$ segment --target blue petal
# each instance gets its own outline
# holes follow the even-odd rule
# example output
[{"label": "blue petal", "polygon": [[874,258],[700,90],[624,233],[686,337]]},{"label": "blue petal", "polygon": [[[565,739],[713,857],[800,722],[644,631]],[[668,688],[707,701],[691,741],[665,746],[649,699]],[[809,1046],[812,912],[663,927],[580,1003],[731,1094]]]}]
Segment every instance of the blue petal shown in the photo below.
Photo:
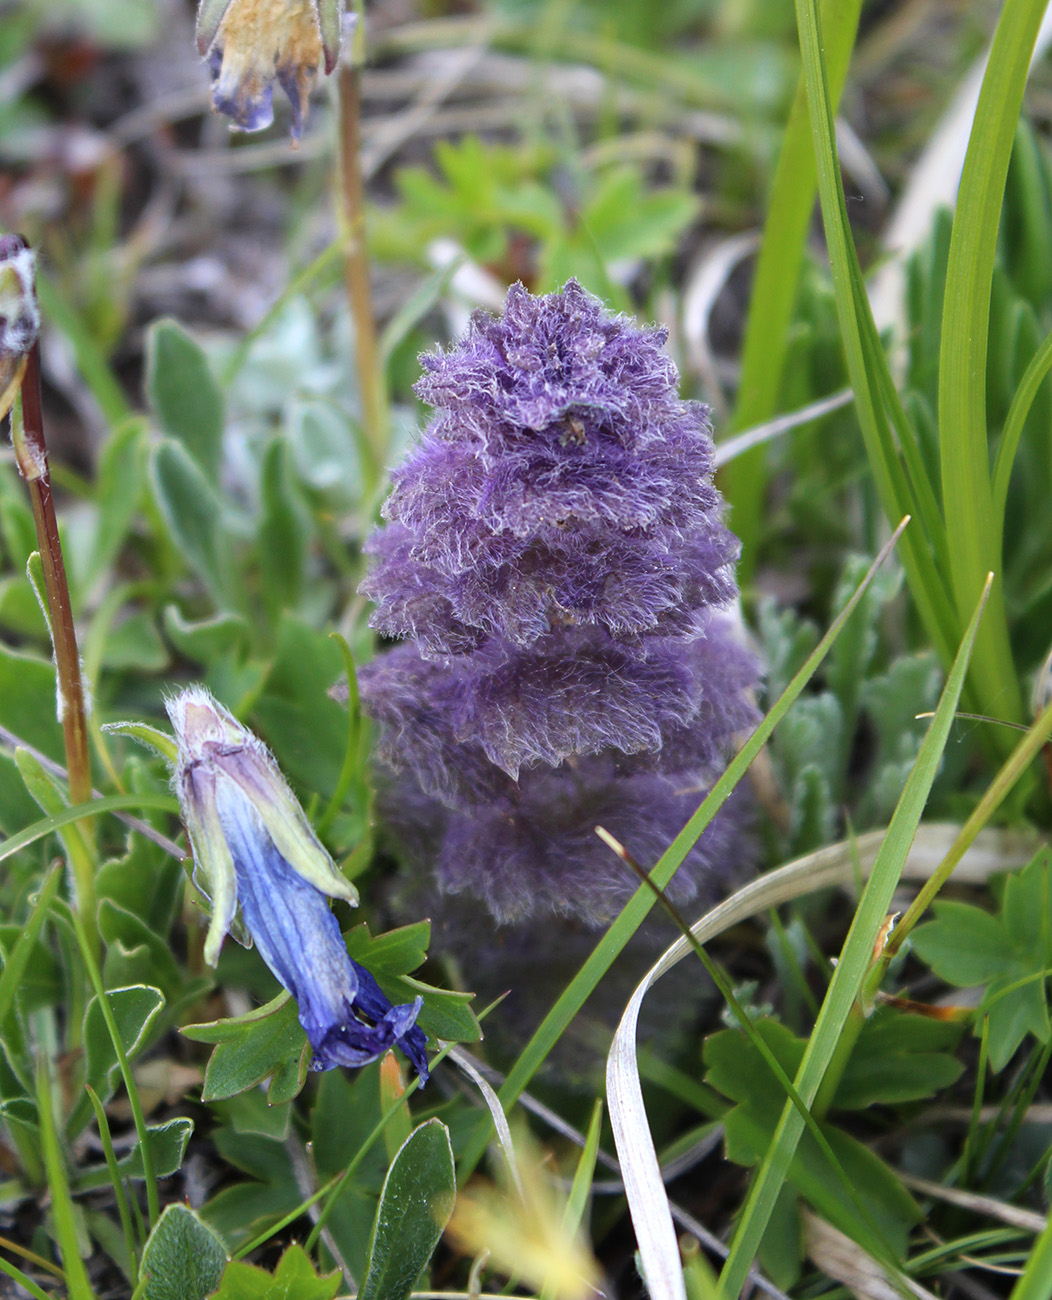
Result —
[{"label": "blue petal", "polygon": [[426,1036],[414,1025],[423,1001],[393,1007],[370,973],[349,958],[337,921],[324,895],[299,875],[280,854],[248,799],[231,781],[219,779],[216,791],[216,808],[234,863],[243,920],[266,964],[298,1003],[300,1021],[314,1049],[313,1070],[325,1070],[340,1065],[355,1068],[376,1060],[397,1044],[406,1054],[425,1083],[427,1079]]}]

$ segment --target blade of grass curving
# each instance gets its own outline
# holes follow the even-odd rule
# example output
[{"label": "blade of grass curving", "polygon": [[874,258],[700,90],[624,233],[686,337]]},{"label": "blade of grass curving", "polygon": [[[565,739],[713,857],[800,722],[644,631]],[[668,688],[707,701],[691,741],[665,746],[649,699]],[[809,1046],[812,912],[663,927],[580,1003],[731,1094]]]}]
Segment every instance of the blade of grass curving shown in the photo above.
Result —
[{"label": "blade of grass curving", "polygon": [[[854,917],[794,1083],[806,1106],[813,1104],[871,962],[873,942],[885,918],[941,760],[963,686],[973,646],[990,587],[989,581],[972,617],[934,715],[896,809]],[[770,1147],[751,1186],[720,1280],[723,1296],[738,1297],[795,1153],[804,1126],[800,1115],[790,1103],[785,1104]]]},{"label": "blade of grass curving", "polygon": [[[887,360],[880,346],[866,346],[877,338],[865,293],[849,224],[840,175],[832,109],[822,52],[823,38],[816,0],[796,0],[798,27],[806,80],[822,210],[843,346],[867,456],[882,507],[890,522],[909,512],[920,515],[921,503],[914,499],[882,401],[878,397],[882,383],[877,374],[887,370]],[[941,578],[923,536],[907,533],[900,553],[912,595],[927,631],[948,665],[958,639],[957,620],[949,606]],[[889,371],[882,384],[894,388]]]},{"label": "blade of grass curving", "polygon": [[18,1268],[0,1257],[0,1271],[12,1279],[21,1286],[36,1300],[54,1300],[53,1296],[46,1292]]},{"label": "blade of grass curving", "polygon": [[136,1240],[124,1182],[119,1169],[108,1122],[103,1106],[91,1084],[84,1084],[85,1088],[95,1114],[105,1159],[116,1201],[127,1253],[131,1266],[135,1269],[138,1256]]},{"label": "blade of grass curving", "polygon": [[[1031,57],[1048,0],[1006,0],[997,24],[962,173],[950,242],[942,320],[938,400],[942,492],[951,565],[950,572],[960,623],[990,571],[1001,572],[1002,541],[995,514],[986,419],[986,374],[993,268],[1007,173]],[[1022,698],[1012,659],[1002,584],[997,580],[992,593],[988,612],[976,642],[970,685],[984,712],[1011,721],[1021,721],[1024,715]],[[1004,732],[992,732],[994,744],[1006,745]]]},{"label": "blade of grass curving", "polygon": [[[826,656],[846,622],[906,527],[909,519],[904,519],[876,558],[858,588],[794,678],[729,765],[718,781],[652,870],[651,879],[663,890],[709,823],[732,792],[779,723]],[[512,1067],[498,1096],[506,1112],[512,1106],[556,1043],[655,904],[650,888],[640,885],[539,1026]],[[458,1176],[461,1181],[471,1174],[489,1140],[490,1121],[483,1119],[474,1138],[466,1146]]]},{"label": "blade of grass curving", "polygon": [[1012,468],[1022,432],[1031,407],[1052,364],[1052,332],[1044,340],[1028,366],[1013,396],[998,446],[993,475],[993,519],[996,536],[1002,538],[1007,497]]},{"label": "blade of grass curving", "polygon": [[53,1099],[58,1086],[51,1075],[48,1059],[40,1053],[36,1068],[36,1100],[41,1146],[56,1240],[61,1252],[63,1269],[69,1300],[94,1300],[85,1265],[79,1253],[75,1214],[53,1108]]},{"label": "blade of grass curving", "polygon": [[34,946],[55,896],[62,877],[61,867],[56,865],[49,870],[39,891],[29,919],[4,963],[3,973],[0,977],[0,1025],[2,1025],[11,1009]]},{"label": "blade of grass curving", "polygon": [[0,862],[63,827],[79,820],[88,814],[93,816],[108,812],[116,812],[134,809],[156,809],[179,815],[178,802],[171,796],[137,794],[110,796],[75,805],[42,819],[0,843]]},{"label": "blade of grass curving", "polygon": [[[830,887],[851,888],[860,876],[869,877],[878,859],[887,831],[878,830],[820,849],[753,880],[706,914],[690,928],[694,939],[703,944],[738,925],[783,904]],[[632,1092],[643,1098],[638,1078],[639,1060],[630,1045],[635,1041],[635,1027],[645,994],[666,974],[694,950],[686,938],[678,938],[645,975],[625,1010],[608,1059],[608,1089],[613,1117],[615,1090],[620,1095],[618,1104],[630,1106]],[[971,883],[981,883],[1010,864],[1021,866],[1033,858],[1034,841],[1028,837],[1005,840],[1005,832],[987,829],[974,841],[962,867]],[[640,1127],[632,1153],[619,1147],[620,1164],[626,1190],[645,1206],[658,1205],[667,1197],[650,1130]],[[960,828],[953,824],[922,824],[911,846],[903,868],[903,879],[925,881],[942,860],[948,847],[957,840]],[[652,1268],[648,1260],[648,1276],[659,1278],[669,1265],[659,1261]],[[709,1111],[706,1097],[686,1099],[707,1115]],[[680,1258],[674,1235],[668,1261]]]},{"label": "blade of grass curving", "polygon": [[[784,134],[768,205],[761,246],[756,265],[744,340],[737,402],[729,432],[737,432],[770,419],[776,411],[808,228],[814,206],[817,177],[811,139],[806,87],[801,77]],[[733,526],[743,545],[738,579],[744,586],[754,570],[757,541],[761,532],[766,481],[764,450],[758,448],[747,452],[725,470],[720,481],[733,513]],[[825,0],[823,9],[833,100],[839,102],[857,32],[861,0]]]},{"label": "blade of grass curving", "polygon": [[[672,1216],[650,1130],[636,1059],[636,1032],[643,998],[663,972],[666,953],[637,986],[620,1022],[608,1056],[606,1078],[611,1123],[648,1292],[653,1297],[686,1300],[683,1272]],[[727,977],[709,955],[671,900],[644,876],[646,882],[681,931],[748,1038],[779,1083],[830,1166],[839,1185],[864,1224],[867,1249],[873,1249],[887,1269],[897,1271],[893,1250],[852,1184],[819,1125],[735,993]],[[595,828],[601,839],[635,870],[644,874],[621,844],[600,827]]]}]

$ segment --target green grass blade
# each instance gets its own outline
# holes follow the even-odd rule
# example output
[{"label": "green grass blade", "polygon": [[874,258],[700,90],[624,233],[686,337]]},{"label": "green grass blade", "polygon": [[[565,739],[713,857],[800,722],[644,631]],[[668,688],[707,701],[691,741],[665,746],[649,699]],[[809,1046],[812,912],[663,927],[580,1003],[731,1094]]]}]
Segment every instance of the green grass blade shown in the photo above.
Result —
[{"label": "green grass blade", "polygon": [[1052,1219],[1050,1219],[1028,1258],[1026,1265],[1011,1293],[1010,1300],[1047,1300],[1052,1293]]},{"label": "green grass blade", "polygon": [[4,964],[3,972],[0,976],[0,1026],[4,1023],[11,1009],[31,954],[58,888],[62,875],[61,867],[55,866],[48,873],[40,889],[28,922],[20,934]]},{"label": "green grass blade", "polygon": [[36,1300],[55,1300],[51,1296],[20,1270],[0,1256],[0,1272],[2,1272],[22,1286]]},{"label": "green grass blade", "polygon": [[[856,592],[787,687],[650,873],[651,881],[663,890],[712,819],[739,782],[776,727],[824,659],[905,526],[904,520],[873,563]],[[498,1095],[506,1113],[525,1089],[563,1032],[584,1004],[657,901],[649,887],[641,884],[542,1022],[514,1064]],[[484,1152],[491,1125],[487,1117],[464,1152],[459,1173],[461,1181],[469,1175]]]},{"label": "green grass blade", "polygon": [[[975,610],[929,728],[901,796],[859,904],[795,1080],[797,1091],[808,1106],[813,1105],[871,961],[873,942],[885,917],[912,843],[953,722],[989,586]],[[736,1298],[742,1289],[805,1127],[797,1110],[787,1101],[768,1151],[751,1187],[720,1279],[722,1295]]]},{"label": "green grass blade", "polygon": [[109,796],[72,806],[42,819],[0,843],[0,862],[57,830],[88,815],[93,816],[108,812],[130,811],[136,809],[156,809],[179,815],[178,802],[171,796],[144,794]]},{"label": "green grass blade", "polygon": [[[931,506],[916,498],[900,460],[899,452],[881,396],[894,386],[870,311],[852,238],[840,176],[833,116],[822,52],[824,43],[816,0],[797,0],[797,18],[808,93],[822,210],[843,345],[859,421],[878,495],[887,518],[892,522],[908,512],[930,522]],[[918,532],[905,534],[901,555],[910,589],[926,629],[948,665],[958,639],[956,620],[929,544]]]},{"label": "green grass blade", "polygon": [[1013,464],[1021,435],[1032,405],[1052,364],[1052,334],[1048,334],[1033,357],[1014,394],[998,447],[993,474],[993,516],[995,535],[1002,538],[1007,497]]},{"label": "green grass blade", "polygon": [[56,1241],[61,1251],[63,1268],[69,1300],[93,1300],[93,1294],[85,1265],[79,1253],[75,1214],[53,1108],[53,1096],[58,1084],[52,1079],[47,1059],[41,1055],[37,1060],[36,1081],[36,1100],[42,1152],[45,1167]]},{"label": "green grass blade", "polygon": [[[1030,61],[1047,0],[1006,0],[995,32],[964,165],[950,244],[942,322],[938,399],[942,488],[954,594],[961,623],[990,570],[1000,574],[1002,558],[990,475],[986,409],[986,372],[992,284],[998,230],[1010,157]],[[989,610],[977,639],[970,683],[980,711],[1015,723],[1023,718],[1022,697],[1012,661],[1002,586],[998,579],[991,594]]]},{"label": "green grass blade", "polygon": [[[744,340],[737,402],[730,428],[732,433],[769,420],[776,410],[807,234],[814,205],[817,175],[812,147],[805,81],[801,78],[784,133],[754,277]],[[720,481],[732,509],[732,525],[743,544],[738,577],[743,586],[752,574],[761,527],[766,480],[764,447],[748,451],[724,470]],[[825,0],[823,12],[827,41],[826,50],[834,103],[840,99],[857,31],[861,0]]]},{"label": "green grass blade", "polygon": [[138,1255],[133,1225],[124,1181],[120,1173],[105,1110],[95,1091],[90,1085],[84,1084],[95,1115],[106,1163],[114,1193],[128,1257],[134,1269]]}]

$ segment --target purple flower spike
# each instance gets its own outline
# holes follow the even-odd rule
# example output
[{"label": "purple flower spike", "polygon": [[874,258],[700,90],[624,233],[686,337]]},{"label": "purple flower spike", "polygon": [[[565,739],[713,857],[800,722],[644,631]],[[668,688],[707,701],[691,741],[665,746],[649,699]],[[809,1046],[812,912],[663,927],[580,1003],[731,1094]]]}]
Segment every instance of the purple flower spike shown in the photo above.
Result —
[{"label": "purple flower spike", "polygon": [[212,918],[205,946],[205,958],[214,966],[225,934],[233,927],[238,909],[242,927],[276,978],[296,999],[301,1024],[313,1048],[312,1070],[327,1070],[338,1066],[361,1067],[398,1045],[410,1060],[424,1084],[427,1080],[426,1036],[415,1024],[423,999],[394,1007],[368,971],[350,958],[328,899],[334,897],[356,904],[357,892],[336,869],[263,743],[248,731],[202,687],[190,687],[166,703],[177,740],[174,783],[194,851],[195,881],[212,903]]},{"label": "purple flower spike", "polygon": [[[448,352],[425,356],[417,393],[437,409],[419,445],[393,474],[383,527],[366,544],[373,563],[361,590],[375,602],[374,627],[406,643],[368,663],[359,675],[363,701],[378,725],[378,755],[394,775],[383,797],[393,829],[433,864],[446,891],[473,893],[502,921],[548,910],[602,923],[636,883],[592,831],[601,822],[646,863],[656,858],[687,819],[722,766],[734,735],[757,720],[749,695],[759,669],[724,609],[736,598],[737,541],[722,522],[722,501],[712,482],[713,448],[706,408],[678,398],[676,369],[663,350],[666,332],[613,316],[572,280],[560,293],[535,297],[516,284],[499,319],[476,313],[465,337]],[[712,826],[682,868],[672,893],[683,901],[727,883],[741,853],[740,816],[731,810]]]}]

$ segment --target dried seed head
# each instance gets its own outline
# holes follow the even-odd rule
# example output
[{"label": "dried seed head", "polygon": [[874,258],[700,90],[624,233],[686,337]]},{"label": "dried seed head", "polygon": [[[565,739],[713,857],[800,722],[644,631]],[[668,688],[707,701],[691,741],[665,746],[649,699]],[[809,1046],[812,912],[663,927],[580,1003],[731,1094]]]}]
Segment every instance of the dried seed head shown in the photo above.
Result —
[{"label": "dried seed head", "polygon": [[35,255],[19,235],[2,235],[0,239],[0,419],[9,411],[18,390],[29,354],[38,337],[40,320],[35,290]]}]

